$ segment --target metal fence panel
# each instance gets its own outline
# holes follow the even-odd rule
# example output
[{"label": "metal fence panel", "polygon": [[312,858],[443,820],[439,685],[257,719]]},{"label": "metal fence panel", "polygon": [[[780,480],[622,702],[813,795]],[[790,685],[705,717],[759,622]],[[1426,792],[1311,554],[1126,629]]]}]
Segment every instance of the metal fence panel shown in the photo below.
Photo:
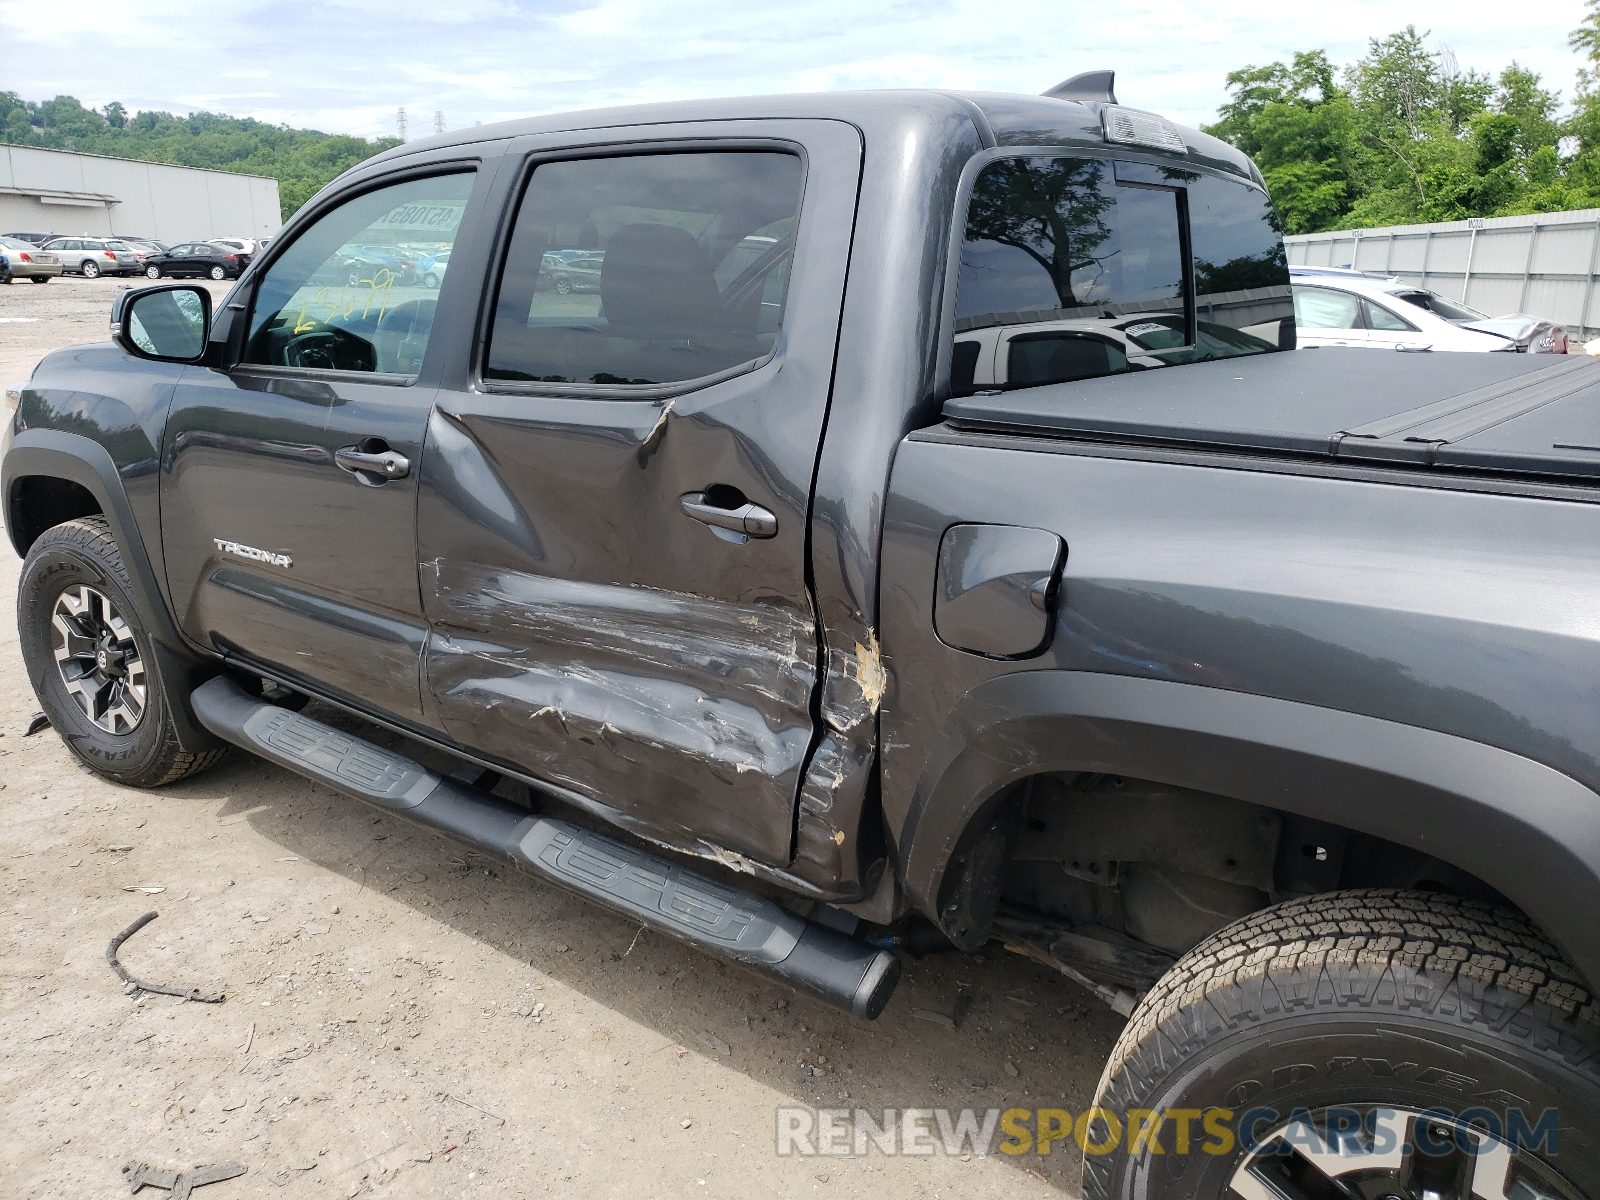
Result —
[{"label": "metal fence panel", "polygon": [[1350,230],[1285,237],[1289,261],[1292,265],[1341,266],[1390,275],[1426,287],[1494,315],[1523,311],[1566,324],[1571,333],[1586,340],[1600,334],[1600,296],[1595,295],[1600,264],[1600,209],[1361,230]]}]

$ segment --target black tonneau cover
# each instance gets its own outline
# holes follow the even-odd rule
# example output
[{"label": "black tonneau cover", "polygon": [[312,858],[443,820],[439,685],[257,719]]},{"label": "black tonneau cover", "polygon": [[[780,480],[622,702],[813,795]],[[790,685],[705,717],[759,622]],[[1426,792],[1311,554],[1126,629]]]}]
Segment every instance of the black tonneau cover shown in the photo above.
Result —
[{"label": "black tonneau cover", "polygon": [[943,411],[953,427],[1271,452],[1404,465],[1600,478],[1600,360],[1586,355],[1555,356],[1496,353],[1413,353],[1357,348],[1322,348],[1226,360],[952,399]]}]

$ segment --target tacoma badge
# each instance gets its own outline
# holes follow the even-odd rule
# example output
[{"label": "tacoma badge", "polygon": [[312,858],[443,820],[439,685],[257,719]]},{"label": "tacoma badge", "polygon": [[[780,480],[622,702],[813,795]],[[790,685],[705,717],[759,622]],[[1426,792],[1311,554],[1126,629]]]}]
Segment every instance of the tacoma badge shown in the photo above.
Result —
[{"label": "tacoma badge", "polygon": [[291,556],[271,552],[240,544],[226,539],[213,538],[217,548],[223,552],[281,567],[289,568],[293,565]]}]

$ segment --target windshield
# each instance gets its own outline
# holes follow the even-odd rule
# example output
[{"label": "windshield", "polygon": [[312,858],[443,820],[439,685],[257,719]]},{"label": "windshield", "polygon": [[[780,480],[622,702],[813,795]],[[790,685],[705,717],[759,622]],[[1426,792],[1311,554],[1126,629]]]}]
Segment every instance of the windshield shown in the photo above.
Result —
[{"label": "windshield", "polygon": [[1461,322],[1487,319],[1488,315],[1427,290],[1417,289],[1389,293],[1399,299],[1428,310],[1447,320]]},{"label": "windshield", "polygon": [[1275,215],[1264,195],[1250,186],[1189,170],[1106,158],[1005,158],[987,166],[975,183],[968,211],[957,289],[950,392],[959,396],[986,389],[1026,387],[1292,348],[1294,334],[1288,268]]}]

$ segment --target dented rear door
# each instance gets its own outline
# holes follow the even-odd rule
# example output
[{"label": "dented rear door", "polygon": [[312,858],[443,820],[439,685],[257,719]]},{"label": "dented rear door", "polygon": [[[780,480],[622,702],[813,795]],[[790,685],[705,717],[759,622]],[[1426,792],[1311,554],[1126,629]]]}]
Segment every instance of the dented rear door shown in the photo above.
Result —
[{"label": "dented rear door", "polygon": [[526,771],[616,822],[696,853],[782,865],[791,860],[797,790],[812,743],[819,646],[807,582],[807,530],[812,480],[827,408],[860,168],[861,140],[853,125],[821,120],[766,120],[605,131],[606,145],[563,146],[561,138],[528,138],[522,171],[507,185],[505,225],[489,275],[477,342],[439,396],[428,431],[419,502],[419,551],[433,719],[461,744]]}]

